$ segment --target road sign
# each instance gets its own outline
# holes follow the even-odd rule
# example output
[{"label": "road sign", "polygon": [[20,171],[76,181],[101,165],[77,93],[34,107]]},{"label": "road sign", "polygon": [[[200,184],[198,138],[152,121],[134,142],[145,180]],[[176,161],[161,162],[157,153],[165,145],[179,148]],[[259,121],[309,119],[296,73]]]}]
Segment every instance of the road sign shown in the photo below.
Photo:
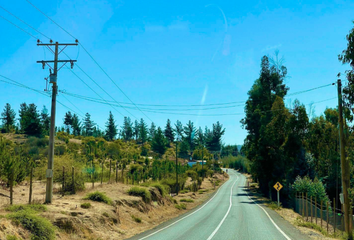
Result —
[{"label": "road sign", "polygon": [[278,191],[280,191],[283,187],[278,181],[273,187]]}]

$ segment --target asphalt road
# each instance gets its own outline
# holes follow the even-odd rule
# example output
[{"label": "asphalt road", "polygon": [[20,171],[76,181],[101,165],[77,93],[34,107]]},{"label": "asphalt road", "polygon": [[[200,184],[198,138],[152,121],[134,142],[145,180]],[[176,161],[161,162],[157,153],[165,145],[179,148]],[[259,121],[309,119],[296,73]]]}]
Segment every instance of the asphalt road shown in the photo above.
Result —
[{"label": "asphalt road", "polygon": [[253,201],[249,196],[245,188],[246,178],[241,174],[233,170],[227,170],[230,177],[209,200],[199,207],[194,210],[160,225],[155,228],[130,238],[132,240],[144,239],[151,240],[185,240],[189,239],[194,240],[220,240],[243,239],[270,240],[309,239],[306,235],[304,235],[292,225],[281,217],[274,211],[264,206]]}]

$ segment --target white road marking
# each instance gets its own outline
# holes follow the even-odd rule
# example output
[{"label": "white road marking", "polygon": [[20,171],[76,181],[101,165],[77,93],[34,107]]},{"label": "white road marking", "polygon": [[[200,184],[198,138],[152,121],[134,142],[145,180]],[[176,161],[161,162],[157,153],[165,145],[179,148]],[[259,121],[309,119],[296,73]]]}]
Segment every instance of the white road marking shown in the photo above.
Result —
[{"label": "white road marking", "polygon": [[246,191],[246,193],[247,195],[250,200],[252,201],[259,207],[263,210],[273,224],[276,228],[287,240],[291,240],[291,238],[286,235],[280,228],[273,220],[265,209],[258,204],[251,198],[250,197]]},{"label": "white road marking", "polygon": [[202,206],[202,207],[188,215],[180,219],[165,227],[144,237],[139,239],[140,240],[142,240],[152,236],[159,232],[163,231],[163,230],[168,228],[179,222],[188,217],[196,213],[205,207],[209,202],[213,200],[218,193],[219,191],[224,185],[220,187],[212,198]]},{"label": "white road marking", "polygon": [[225,220],[229,213],[231,209],[232,205],[232,199],[233,187],[235,184],[238,178],[238,176],[236,176],[236,179],[231,188],[230,195],[230,202],[228,210],[223,218],[217,227],[208,238],[207,240],[211,240],[217,232]]}]

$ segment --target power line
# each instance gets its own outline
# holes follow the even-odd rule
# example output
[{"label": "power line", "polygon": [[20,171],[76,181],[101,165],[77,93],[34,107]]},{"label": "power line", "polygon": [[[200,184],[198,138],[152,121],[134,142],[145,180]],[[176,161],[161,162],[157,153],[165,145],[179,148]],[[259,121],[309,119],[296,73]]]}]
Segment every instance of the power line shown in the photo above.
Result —
[{"label": "power line", "polygon": [[38,38],[37,38],[30,33],[25,30],[14,23],[7,19],[1,15],[0,16],[0,17],[4,19],[5,20],[19,29],[27,34],[33,38],[38,40]]},{"label": "power line", "polygon": [[30,25],[20,18],[6,9],[0,5],[1,10],[2,9],[17,19],[29,27],[35,31],[49,40],[50,40],[50,38],[35,28]]},{"label": "power line", "polygon": [[[153,122],[144,112],[140,110],[138,106],[135,105],[135,104],[127,95],[116,83],[101,66],[93,57],[81,43],[79,41],[79,44],[89,56],[95,63],[100,69],[112,82],[128,100],[136,106],[140,112],[141,112],[152,122]],[[27,2],[41,13],[46,17],[52,22],[65,32],[70,36],[75,39],[78,39],[71,34],[57,23],[51,18],[43,12],[41,10],[28,0],[26,0]]]}]

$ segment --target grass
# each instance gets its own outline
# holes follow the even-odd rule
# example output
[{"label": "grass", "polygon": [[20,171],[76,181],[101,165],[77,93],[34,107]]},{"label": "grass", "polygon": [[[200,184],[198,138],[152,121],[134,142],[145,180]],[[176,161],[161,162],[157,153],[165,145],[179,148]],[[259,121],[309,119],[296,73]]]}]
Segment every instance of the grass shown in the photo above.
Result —
[{"label": "grass", "polygon": [[181,209],[185,210],[186,208],[186,204],[182,203],[180,204],[176,204],[175,207],[179,210],[183,210]]},{"label": "grass", "polygon": [[190,191],[186,189],[180,191],[181,194],[188,193]]},{"label": "grass", "polygon": [[91,204],[89,203],[82,203],[81,206],[81,208],[87,209],[91,207]]},{"label": "grass", "polygon": [[299,226],[304,227],[310,228],[318,231],[325,236],[329,236],[329,235],[326,230],[325,230],[321,227],[315,224],[316,223],[307,222],[302,219],[299,217],[295,220],[295,224]]},{"label": "grass", "polygon": [[190,202],[188,203],[194,202],[194,200],[190,199],[180,199],[180,202]]},{"label": "grass", "polygon": [[280,210],[282,206],[281,202],[279,207],[278,208],[278,203],[276,202],[271,202],[267,204],[269,208],[271,208],[273,210]]},{"label": "grass", "polygon": [[6,207],[5,209],[6,211],[15,212],[23,211],[34,213],[38,212],[42,212],[47,211],[47,207],[43,205],[38,204],[28,205],[21,204],[19,205],[11,205]]},{"label": "grass", "polygon": [[179,203],[177,201],[177,200],[170,196],[169,197],[170,201],[175,204]]},{"label": "grass", "polygon": [[141,218],[137,217],[133,215],[131,215],[132,218],[135,222],[140,223],[142,222]]},{"label": "grass", "polygon": [[134,196],[138,196],[142,197],[143,201],[146,203],[150,203],[151,201],[151,193],[147,190],[149,189],[138,187],[133,187],[131,188],[126,192],[130,195]]},{"label": "grass", "polygon": [[106,212],[105,211],[102,215],[106,217],[109,217],[109,214]]},{"label": "grass", "polygon": [[84,199],[85,200],[90,200],[98,202],[103,202],[107,204],[112,204],[112,200],[103,193],[102,192],[96,191],[97,192],[93,192],[88,194],[87,195]]},{"label": "grass", "polygon": [[6,240],[19,240],[16,236],[12,235],[7,235],[6,238]]},{"label": "grass", "polygon": [[168,194],[165,186],[160,183],[154,183],[149,186],[154,187],[159,190],[159,191],[162,196],[166,196]]},{"label": "grass", "polygon": [[30,231],[32,235],[31,238],[33,240],[51,240],[55,239],[55,229],[53,225],[52,225],[50,221],[42,217],[36,215],[27,210],[23,210],[21,211],[15,212],[7,215],[7,218],[13,221],[14,223],[22,225],[24,228]]},{"label": "grass", "polygon": [[200,193],[198,194],[202,194],[209,191],[208,189],[200,189],[198,192]]}]

